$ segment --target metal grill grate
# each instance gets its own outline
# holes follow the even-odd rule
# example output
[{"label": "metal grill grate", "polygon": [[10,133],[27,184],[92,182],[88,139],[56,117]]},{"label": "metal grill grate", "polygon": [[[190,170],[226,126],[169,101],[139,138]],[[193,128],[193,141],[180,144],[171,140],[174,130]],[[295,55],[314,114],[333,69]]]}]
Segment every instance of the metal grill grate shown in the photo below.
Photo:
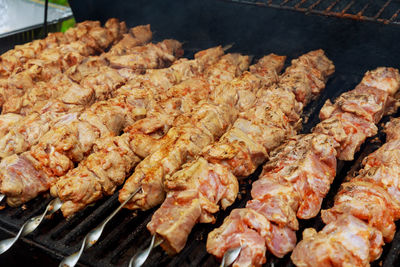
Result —
[{"label": "metal grill grate", "polygon": [[313,14],[337,17],[340,18],[346,18],[363,21],[369,21],[387,24],[391,24],[400,25],[400,19],[399,15],[400,11],[400,0],[221,0],[224,1],[252,5],[297,11],[309,14]]}]

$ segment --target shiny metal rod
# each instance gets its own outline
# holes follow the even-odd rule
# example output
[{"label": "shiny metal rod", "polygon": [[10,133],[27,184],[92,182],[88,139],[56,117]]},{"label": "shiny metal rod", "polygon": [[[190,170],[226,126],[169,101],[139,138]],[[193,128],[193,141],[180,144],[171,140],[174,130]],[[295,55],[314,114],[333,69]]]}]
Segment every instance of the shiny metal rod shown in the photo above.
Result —
[{"label": "shiny metal rod", "polygon": [[0,203],[5,197],[5,195],[4,194],[0,194]]},{"label": "shiny metal rod", "polygon": [[156,243],[156,235],[153,235],[151,240],[150,245],[147,249],[140,251],[133,256],[130,261],[128,267],[140,267],[144,264],[151,252],[153,248],[154,248],[160,245],[164,240],[162,239],[158,239]]},{"label": "shiny metal rod", "polygon": [[47,206],[45,211],[41,215],[31,218],[23,224],[16,236],[12,238],[7,239],[0,241],[0,254],[4,253],[6,251],[11,248],[14,243],[21,237],[25,236],[32,232],[38,227],[45,217],[45,216],[53,214],[55,212],[61,208],[62,203],[60,199],[56,198],[51,201],[50,202]]},{"label": "shiny metal rod", "polygon": [[241,246],[233,248],[232,248],[228,250],[225,252],[221,262],[220,267],[225,267],[229,266],[236,260],[239,255],[241,251]]},{"label": "shiny metal rod", "polygon": [[131,194],[122,204],[99,225],[88,233],[83,240],[80,250],[64,258],[62,262],[60,263],[59,267],[71,267],[75,266],[82,254],[84,250],[91,247],[97,242],[101,235],[106,225],[133,197],[135,195],[141,190],[141,186],[132,193]]}]

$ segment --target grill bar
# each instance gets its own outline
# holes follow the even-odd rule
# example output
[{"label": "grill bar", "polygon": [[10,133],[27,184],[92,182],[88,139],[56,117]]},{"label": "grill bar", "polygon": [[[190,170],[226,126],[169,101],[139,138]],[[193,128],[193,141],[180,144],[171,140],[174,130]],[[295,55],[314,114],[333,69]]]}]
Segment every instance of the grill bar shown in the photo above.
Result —
[{"label": "grill bar", "polygon": [[[398,17],[400,10],[400,2],[391,0],[385,0],[387,1],[379,0],[375,1],[369,0],[298,0],[295,1],[291,0],[283,0],[279,1],[273,0],[219,0],[222,1],[251,5],[296,11],[308,14],[312,14],[364,21],[375,22],[386,24],[391,24],[400,25],[400,20]],[[362,15],[367,13],[371,13],[371,15]],[[323,5],[325,7],[320,9]]]}]

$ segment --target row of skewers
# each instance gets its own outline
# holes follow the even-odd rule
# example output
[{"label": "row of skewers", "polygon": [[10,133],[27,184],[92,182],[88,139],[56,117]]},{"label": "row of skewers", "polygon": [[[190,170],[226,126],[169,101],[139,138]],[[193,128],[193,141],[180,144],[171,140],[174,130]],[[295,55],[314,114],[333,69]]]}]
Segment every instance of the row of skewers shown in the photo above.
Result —
[{"label": "row of skewers", "polygon": [[[333,104],[328,100],[320,112],[321,122],[308,135],[296,135],[301,126],[301,115],[303,107],[318,97],[335,68],[322,50],[312,51],[292,61],[290,66],[280,75],[286,57],[269,54],[250,67],[250,57],[237,54],[225,54],[224,48],[216,47],[198,52],[192,60],[181,58],[183,51],[179,41],[165,40],[156,44],[149,43],[152,35],[149,26],[137,26],[127,31],[125,24],[111,18],[102,28],[97,22],[85,22],[63,34],[55,34],[7,52],[1,59],[1,75],[2,114],[0,118],[0,192],[5,195],[9,206],[18,206],[49,190],[54,198],[45,213],[53,212],[60,208],[65,217],[69,217],[102,198],[114,194],[118,187],[124,185],[118,193],[122,208],[146,210],[160,205],[147,227],[154,237],[150,249],[159,243],[170,254],[179,253],[184,247],[189,234],[196,223],[213,223],[221,205],[224,210],[235,202],[240,182],[266,162],[259,180],[253,184],[252,198],[244,209],[234,209],[221,226],[210,233],[207,242],[207,250],[219,258],[237,247],[238,257],[233,259],[235,266],[257,266],[265,263],[266,249],[280,258],[295,249],[291,259],[299,266],[315,266],[330,262],[326,252],[315,258],[301,250],[324,250],[334,232],[324,229],[321,234],[308,230],[296,249],[296,231],[299,227],[297,218],[308,219],[316,216],[335,176],[337,159],[351,161],[362,143],[377,132],[376,125],[385,114],[393,113],[397,107],[395,96],[400,84],[400,75],[396,69],[380,68],[366,73],[362,81],[354,90],[344,93]],[[368,216],[350,205],[360,205],[363,196],[352,196],[355,200],[349,204],[347,195],[355,185],[346,186],[335,208],[322,213],[324,221],[334,228],[359,218],[370,223],[363,227],[375,237],[374,253],[358,262],[362,267],[379,256],[379,233],[389,224],[393,238],[396,207],[386,195],[376,200],[381,208],[393,207],[390,215],[382,215],[388,223],[382,226],[374,220],[378,208],[371,208]],[[65,259],[62,264],[75,265],[84,249],[94,244],[114,213],[84,240],[81,251]],[[330,253],[346,253],[341,264],[350,263],[349,248],[338,241]],[[39,226],[35,220],[24,225],[17,237]],[[142,265],[145,259],[142,253],[132,260],[131,264]],[[12,239],[2,252],[6,251],[17,239]],[[339,219],[339,214],[343,214],[352,219]],[[395,189],[397,184],[392,178],[390,185]],[[365,189],[361,194],[368,194],[372,191]]]}]

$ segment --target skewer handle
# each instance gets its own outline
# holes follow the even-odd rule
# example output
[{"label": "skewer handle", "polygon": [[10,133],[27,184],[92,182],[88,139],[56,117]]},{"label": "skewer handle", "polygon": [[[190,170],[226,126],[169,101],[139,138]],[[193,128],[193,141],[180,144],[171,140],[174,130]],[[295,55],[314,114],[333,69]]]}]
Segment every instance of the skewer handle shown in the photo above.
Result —
[{"label": "skewer handle", "polygon": [[87,234],[83,240],[80,250],[64,258],[62,262],[60,263],[59,267],[71,267],[75,266],[82,254],[84,250],[89,248],[93,246],[99,239],[106,225],[133,197],[134,196],[141,190],[141,187],[139,187],[121,204],[120,204],[118,208],[111,213],[104,221],[95,228],[93,229]]},{"label": "skewer handle", "polygon": [[43,214],[34,217],[25,222],[20,229],[15,237],[7,239],[0,241],[0,254],[4,253],[6,251],[12,247],[19,238],[27,235],[32,232],[38,227],[45,217],[45,216],[53,214],[55,212],[61,208],[62,203],[60,199],[56,198],[51,201],[50,202],[47,206]]}]

